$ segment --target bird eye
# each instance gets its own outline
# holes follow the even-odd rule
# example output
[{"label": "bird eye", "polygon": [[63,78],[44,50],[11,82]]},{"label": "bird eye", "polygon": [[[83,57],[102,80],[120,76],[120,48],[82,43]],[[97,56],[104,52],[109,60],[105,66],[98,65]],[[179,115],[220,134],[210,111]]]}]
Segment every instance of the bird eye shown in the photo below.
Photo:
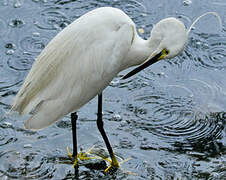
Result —
[{"label": "bird eye", "polygon": [[169,53],[169,50],[166,49],[165,52],[168,56]]}]

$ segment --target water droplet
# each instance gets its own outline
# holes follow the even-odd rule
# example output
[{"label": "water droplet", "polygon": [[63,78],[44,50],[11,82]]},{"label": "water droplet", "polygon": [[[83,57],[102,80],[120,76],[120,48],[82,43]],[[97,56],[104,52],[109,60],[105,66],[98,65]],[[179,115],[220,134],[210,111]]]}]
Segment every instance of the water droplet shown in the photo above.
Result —
[{"label": "water droplet", "polygon": [[156,74],[161,77],[164,76],[165,78],[165,73],[164,72],[160,72]]},{"label": "water droplet", "polygon": [[25,52],[24,50],[23,55],[32,55],[32,54],[26,51]]},{"label": "water droplet", "polygon": [[209,45],[207,43],[205,43],[203,44],[204,48],[207,48],[205,49],[209,48]]},{"label": "water droplet", "polygon": [[192,30],[193,30],[197,29],[193,26],[191,29]]},{"label": "water droplet", "polygon": [[116,80],[112,80],[110,84],[112,87],[117,87],[120,83],[120,82],[117,78]]},{"label": "water droplet", "polygon": [[184,0],[183,2],[184,6],[190,6],[188,5],[192,4],[192,0]]},{"label": "water droplet", "polygon": [[68,26],[68,23],[66,22],[62,22],[64,23],[59,24],[59,27],[62,29]]},{"label": "water droplet", "polygon": [[13,49],[9,49],[11,50],[6,51],[6,55],[10,55],[14,54],[15,51]]},{"label": "water droplet", "polygon": [[35,37],[40,37],[40,33],[39,32],[35,32],[31,34]]},{"label": "water droplet", "polygon": [[25,143],[24,148],[32,148],[32,145],[30,144],[26,144]]},{"label": "water droplet", "polygon": [[7,43],[5,46],[5,48],[10,49],[15,49],[16,47],[16,45],[12,43]]},{"label": "water droplet", "polygon": [[12,27],[21,27],[25,24],[24,23],[22,20],[18,19],[14,19],[8,24]]},{"label": "water droplet", "polygon": [[121,121],[122,119],[120,115],[118,114],[114,114],[113,119],[114,117],[114,121]]},{"label": "water droplet", "polygon": [[22,6],[22,3],[18,0],[14,3],[14,8],[18,8]]},{"label": "water droplet", "polygon": [[201,45],[201,42],[199,41],[195,43],[198,45]]},{"label": "water droplet", "polygon": [[12,127],[12,123],[8,122],[4,122],[3,125],[6,129],[7,128]]}]

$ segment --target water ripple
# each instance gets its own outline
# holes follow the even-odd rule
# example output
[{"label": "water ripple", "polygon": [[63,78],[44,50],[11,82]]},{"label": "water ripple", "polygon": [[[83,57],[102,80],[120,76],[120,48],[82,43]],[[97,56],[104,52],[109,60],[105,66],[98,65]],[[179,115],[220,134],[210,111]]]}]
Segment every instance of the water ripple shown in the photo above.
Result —
[{"label": "water ripple", "polygon": [[[226,100],[226,84],[224,78],[226,67],[225,58],[226,41],[225,30],[218,34],[203,34],[197,29],[190,34],[188,45],[182,55],[168,61],[161,62],[129,79],[122,81],[120,75],[113,80],[110,87],[104,92],[104,118],[107,132],[112,143],[115,153],[125,158],[132,157],[130,161],[122,165],[123,169],[135,171],[139,176],[133,176],[117,171],[112,177],[104,174],[103,169],[97,170],[86,164],[95,165],[97,161],[81,162],[79,169],[79,179],[212,179],[225,179],[226,121],[225,104]],[[70,117],[64,118],[56,124],[41,131],[36,132],[25,130],[22,123],[28,118],[15,116],[5,117],[5,112],[9,111],[11,103],[34,60],[48,42],[51,37],[81,15],[98,7],[108,6],[120,8],[132,18],[139,28],[144,28],[145,32],[142,36],[148,37],[153,24],[163,18],[171,16],[177,17],[187,24],[191,24],[191,18],[200,16],[201,11],[217,11],[222,18],[225,27],[225,10],[220,4],[225,4],[223,0],[216,0],[205,2],[190,3],[189,1],[161,1],[157,2],[145,0],[85,0],[33,0],[29,1],[21,0],[3,0],[0,4],[0,37],[2,41],[0,49],[0,179],[74,179],[74,172],[71,159],[67,157],[65,147],[72,143]],[[95,124],[96,118],[96,98],[80,111],[78,129],[79,147],[84,146],[88,148],[95,141],[105,147]],[[199,23],[202,29],[207,27],[207,23]],[[210,28],[216,32],[213,24],[208,24]]]},{"label": "water ripple", "polygon": [[[225,59],[226,55],[226,37],[224,37],[213,35],[199,34],[200,40],[191,38],[191,46],[190,48],[188,45],[188,50],[187,52],[192,59],[194,59],[196,66],[201,66],[205,68],[217,69],[221,70],[226,68],[226,63]],[[190,49],[191,47],[197,50],[195,51]]]},{"label": "water ripple", "polygon": [[15,8],[19,8],[24,4],[24,0],[13,0],[15,1],[8,0],[4,0],[4,3],[2,3],[6,6],[13,6]]},{"label": "water ripple", "polygon": [[10,123],[4,122],[0,124],[0,146],[3,146],[13,142],[17,141],[17,138],[15,136],[15,132],[12,128],[12,124]]},{"label": "water ripple", "polygon": [[[127,110],[132,111],[141,120],[134,122],[134,126],[150,133],[179,149],[183,150],[190,150],[192,149],[197,151],[206,150],[209,154],[209,151],[216,152],[217,146],[220,146],[216,139],[221,139],[224,126],[222,120],[217,118],[211,111],[207,110],[205,111],[204,107],[207,108],[209,101],[211,102],[215,95],[214,89],[206,83],[195,79],[186,81],[187,87],[185,87],[182,82],[181,85],[171,85],[163,87],[158,87],[152,94],[148,93],[142,93],[135,96],[135,106],[131,105],[127,105]],[[141,149],[147,149],[146,145],[142,145]],[[203,142],[202,147],[201,148],[199,142]]]},{"label": "water ripple", "polygon": [[[83,14],[84,14],[84,9],[88,10],[93,9],[98,7],[102,7],[107,6],[119,8],[121,9],[128,15],[133,19],[136,24],[144,25],[144,19],[143,17],[147,16],[147,11],[146,6],[145,6],[143,1],[131,0],[121,1],[117,0],[111,1],[101,0],[103,1],[95,0],[90,0],[84,1],[80,0],[76,1],[69,1],[65,0],[63,1],[57,1],[56,4],[66,7],[65,6],[65,4],[68,9],[74,8],[71,11],[75,14],[72,19],[77,18]],[[73,2],[73,6],[72,4]]]},{"label": "water ripple", "polygon": [[226,66],[226,60],[225,62],[226,53],[226,37],[222,38],[223,37],[219,37],[215,38],[213,37],[208,40],[209,47],[212,47],[209,49],[208,56],[208,60],[212,62],[212,66],[220,69],[224,68],[225,70]]},{"label": "water ripple", "polygon": [[35,23],[36,26],[41,29],[50,30],[57,30],[62,29],[67,26],[70,22],[65,14],[56,7],[48,7],[41,12],[41,16],[43,16],[43,18],[38,19]]},{"label": "water ripple", "polygon": [[9,24],[11,27],[16,28],[20,28],[26,23],[22,20],[17,18],[14,19],[13,18]]},{"label": "water ripple", "polygon": [[10,68],[17,71],[26,71],[31,69],[32,63],[34,62],[34,58],[33,60],[30,56],[28,56],[22,55],[24,56],[20,56],[16,59],[14,58],[10,58],[7,60],[7,64],[9,67]]},{"label": "water ripple", "polygon": [[7,63],[7,59],[5,64],[3,60],[3,66],[0,72],[0,92],[4,92],[11,89],[12,88],[13,90],[13,87],[18,85],[22,81],[21,78],[19,71],[16,71],[10,68],[9,67]]},{"label": "water ripple", "polygon": [[30,36],[23,38],[20,42],[20,46],[25,53],[39,53],[43,50],[45,46],[48,42],[49,41],[48,38],[42,37],[31,37]]},{"label": "water ripple", "polygon": [[1,26],[0,31],[0,37],[5,35],[7,33],[6,22],[2,19],[0,19],[0,28]]},{"label": "water ripple", "polygon": [[10,178],[15,178],[38,179],[36,178],[45,179],[52,178],[55,170],[54,166],[48,163],[46,159],[41,156],[37,153],[23,150],[22,152],[13,150],[11,151],[5,152],[1,152],[0,156],[1,162],[5,162],[0,165],[2,166],[0,171],[4,174]]},{"label": "water ripple", "polygon": [[[114,0],[112,6],[115,7],[122,9],[125,13],[131,17],[136,24],[144,25],[144,18],[142,18],[147,16],[147,9],[145,5],[144,6],[144,2],[141,1],[131,0],[124,1]],[[134,13],[135,12],[137,13]]]}]

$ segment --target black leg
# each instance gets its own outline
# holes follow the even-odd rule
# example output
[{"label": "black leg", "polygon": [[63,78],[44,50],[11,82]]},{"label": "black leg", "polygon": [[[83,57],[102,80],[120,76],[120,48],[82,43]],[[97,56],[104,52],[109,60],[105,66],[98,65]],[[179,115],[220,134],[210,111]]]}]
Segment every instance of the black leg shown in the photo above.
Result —
[{"label": "black leg", "polygon": [[73,113],[71,113],[71,118],[72,130],[73,144],[73,152],[72,156],[74,159],[78,157],[76,157],[77,155],[77,144],[76,129],[76,122],[78,118],[77,113],[75,112]]},{"label": "black leg", "polygon": [[106,134],[104,130],[102,116],[102,93],[98,95],[98,105],[97,120],[97,126],[103,138],[107,148],[109,152],[110,156],[112,160],[112,165],[116,167],[120,167],[119,166],[118,162],[114,154],[111,146]]}]

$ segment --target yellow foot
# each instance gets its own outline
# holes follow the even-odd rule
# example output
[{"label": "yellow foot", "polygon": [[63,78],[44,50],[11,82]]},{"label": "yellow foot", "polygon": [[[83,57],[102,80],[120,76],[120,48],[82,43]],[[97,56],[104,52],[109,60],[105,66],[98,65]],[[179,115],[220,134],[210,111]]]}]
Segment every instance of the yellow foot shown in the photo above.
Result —
[{"label": "yellow foot", "polygon": [[67,147],[67,149],[66,147],[67,153],[70,159],[71,157],[72,159],[72,155],[69,149],[69,147]]},{"label": "yellow foot", "polygon": [[109,170],[110,169],[113,167],[114,168],[119,168],[120,166],[120,164],[119,164],[117,159],[115,155],[114,155],[111,161],[109,158],[105,158],[105,160],[109,162],[110,164],[104,171],[104,173],[107,173]]},{"label": "yellow foot", "polygon": [[[77,153],[77,155],[74,160],[73,165],[74,166],[76,166],[78,162],[78,159],[83,160],[97,159],[101,159],[100,157],[96,156],[91,156],[92,153],[91,152],[94,147],[94,146],[90,148],[87,152],[83,152]],[[69,149],[69,147],[67,147],[67,149],[66,147],[67,153],[69,157],[69,158],[73,158],[72,154]]]},{"label": "yellow foot", "polygon": [[[119,163],[115,155],[114,156],[112,160],[109,158],[105,158],[97,155],[93,155],[95,154],[91,151],[95,148],[94,147],[93,145],[87,152],[83,152],[77,153],[77,155],[74,160],[73,165],[74,166],[76,166],[78,162],[78,159],[83,160],[97,159],[101,159],[106,161],[110,164],[104,171],[104,173],[106,173],[112,168],[119,168],[124,172],[131,175],[136,175],[135,173],[128,171],[127,171],[120,167],[120,165],[130,160],[131,160],[131,158],[123,159],[125,160],[121,159],[119,160],[121,160]],[[65,148],[67,149],[67,153],[69,157],[69,158],[73,158],[72,155],[72,154],[69,149],[69,147]]]},{"label": "yellow foot", "polygon": [[127,171],[126,171],[120,167],[120,165],[130,160],[132,158],[128,158],[123,160],[122,159],[119,163],[115,155],[114,156],[112,159],[112,160],[108,158],[103,159],[107,161],[111,164],[104,170],[104,173],[106,173],[112,168],[119,168],[124,172],[131,174],[135,175],[134,174],[134,173]]},{"label": "yellow foot", "polygon": [[[77,155],[74,159],[73,166],[75,167],[77,165],[78,161],[78,153]],[[69,149],[69,147],[66,148],[67,152],[67,153],[69,157],[69,158],[73,158],[72,155],[72,154]]]}]

